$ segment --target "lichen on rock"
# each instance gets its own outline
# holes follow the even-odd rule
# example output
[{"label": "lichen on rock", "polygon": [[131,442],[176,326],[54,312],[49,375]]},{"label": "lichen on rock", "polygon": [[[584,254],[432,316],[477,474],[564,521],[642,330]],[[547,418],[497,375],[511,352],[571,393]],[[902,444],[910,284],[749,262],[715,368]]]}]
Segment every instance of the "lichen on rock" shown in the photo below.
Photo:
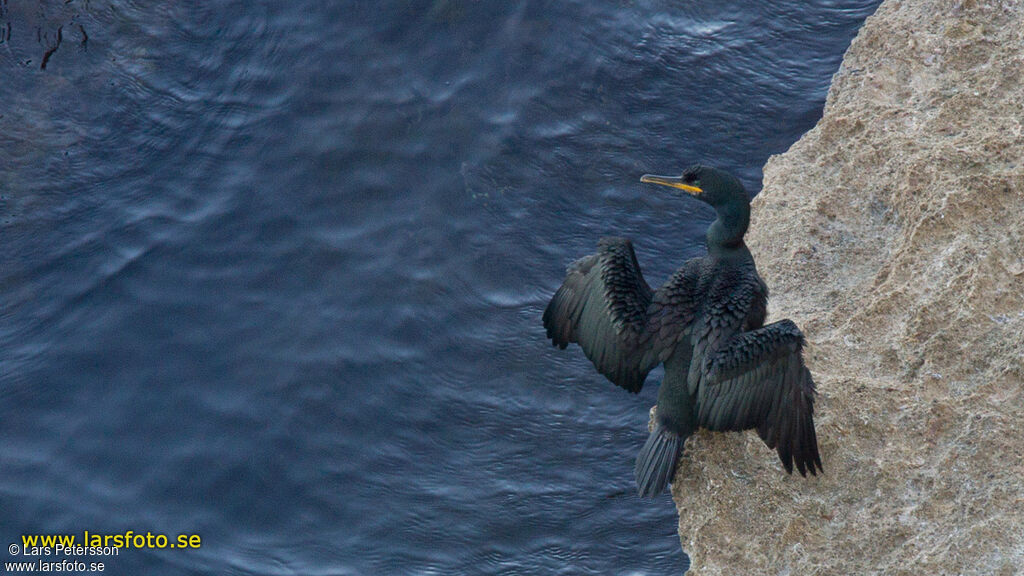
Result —
[{"label": "lichen on rock", "polygon": [[1024,207],[1024,5],[1018,1],[886,0],[860,31],[833,80],[822,120],[786,153],[770,159],[764,170],[764,189],[755,200],[748,243],[772,292],[769,321],[791,317],[807,335],[806,358],[818,384],[816,419],[825,475],[808,479],[784,474],[776,456],[753,434],[699,434],[690,441],[673,486],[683,547],[693,557],[693,575],[817,574],[1017,574],[1024,569]]}]

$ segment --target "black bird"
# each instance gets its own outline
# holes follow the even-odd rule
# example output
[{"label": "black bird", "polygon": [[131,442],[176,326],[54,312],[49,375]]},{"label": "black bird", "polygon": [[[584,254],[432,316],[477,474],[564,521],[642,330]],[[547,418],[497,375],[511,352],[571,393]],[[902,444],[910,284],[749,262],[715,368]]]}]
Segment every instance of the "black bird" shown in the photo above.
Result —
[{"label": "black bird", "polygon": [[801,355],[805,339],[796,325],[787,319],[764,326],[768,290],[743,239],[749,224],[749,198],[740,181],[722,170],[697,165],[685,171],[681,177],[643,176],[641,182],[663,185],[686,192],[711,205],[718,214],[706,233],[708,255],[687,261],[661,288],[653,292],[642,276],[631,241],[622,237],[600,239],[598,252],[572,263],[565,279],[544,312],[543,323],[554,345],[564,349],[570,342],[577,342],[601,374],[632,393],[640,392],[648,373],[661,362],[666,366],[664,380],[660,388],[653,431],[637,457],[635,475],[640,496],[659,495],[672,479],[686,439],[698,428],[720,431],[755,429],[768,447],[776,449],[786,471],[791,474],[794,462],[801,475],[823,471],[813,422],[815,386]]}]

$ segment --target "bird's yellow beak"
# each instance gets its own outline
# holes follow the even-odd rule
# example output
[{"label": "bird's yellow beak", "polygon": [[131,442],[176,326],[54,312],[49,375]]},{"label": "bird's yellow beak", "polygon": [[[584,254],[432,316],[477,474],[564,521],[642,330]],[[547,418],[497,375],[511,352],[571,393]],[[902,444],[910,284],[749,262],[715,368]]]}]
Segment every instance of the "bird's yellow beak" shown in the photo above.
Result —
[{"label": "bird's yellow beak", "polygon": [[662,185],[682,190],[693,195],[699,195],[704,192],[701,188],[684,183],[681,177],[671,177],[652,175],[647,174],[641,177],[641,182]]}]

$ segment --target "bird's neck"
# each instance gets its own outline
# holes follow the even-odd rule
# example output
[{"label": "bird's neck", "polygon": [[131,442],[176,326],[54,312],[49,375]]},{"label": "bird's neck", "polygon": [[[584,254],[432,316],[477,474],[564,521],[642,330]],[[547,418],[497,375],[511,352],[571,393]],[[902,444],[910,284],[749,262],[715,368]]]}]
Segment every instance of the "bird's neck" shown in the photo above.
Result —
[{"label": "bird's neck", "polygon": [[750,213],[748,204],[729,203],[724,206],[716,207],[717,218],[708,229],[706,237],[709,251],[713,252],[734,250],[744,246],[743,238],[748,228]]}]

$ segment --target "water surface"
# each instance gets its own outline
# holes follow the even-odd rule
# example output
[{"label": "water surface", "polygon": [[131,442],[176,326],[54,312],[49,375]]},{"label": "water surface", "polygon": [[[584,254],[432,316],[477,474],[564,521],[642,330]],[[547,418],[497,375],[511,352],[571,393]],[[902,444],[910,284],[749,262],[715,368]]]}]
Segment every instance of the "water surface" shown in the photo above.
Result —
[{"label": "water surface", "polygon": [[417,1],[176,2],[0,0],[0,312],[0,544],[27,533],[138,532],[201,534],[201,550],[129,550],[108,561],[107,574],[681,574],[689,564],[677,536],[677,516],[669,495],[643,502],[635,496],[632,469],[660,375],[636,398],[602,379],[578,350],[556,351],[545,340],[539,315],[570,261],[592,251],[601,235],[631,236],[650,282],[657,285],[686,258],[699,255],[710,209],[639,185],[642,172],[672,173],[700,160],[733,170],[755,194],[766,157],[783,151],[819,119],[829,81],[853,35],[878,0],[845,2]]}]

